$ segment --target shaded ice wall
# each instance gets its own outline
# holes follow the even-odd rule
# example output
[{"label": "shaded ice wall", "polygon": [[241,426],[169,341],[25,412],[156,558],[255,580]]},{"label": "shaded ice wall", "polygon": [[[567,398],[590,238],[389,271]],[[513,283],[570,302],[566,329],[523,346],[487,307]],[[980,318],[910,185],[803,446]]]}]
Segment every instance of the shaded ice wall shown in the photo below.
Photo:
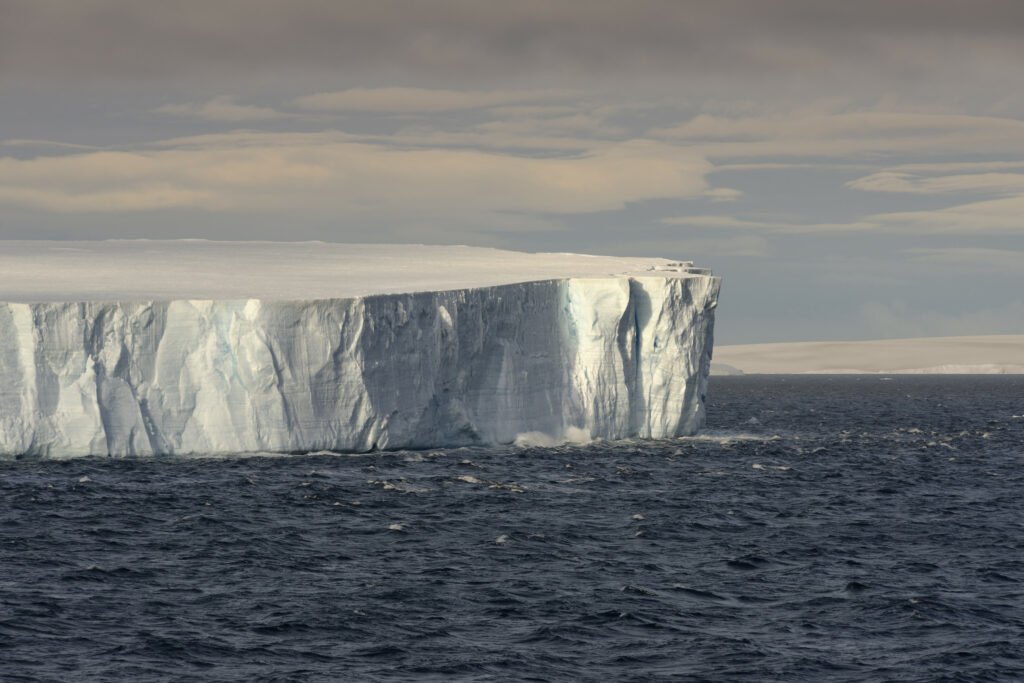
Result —
[{"label": "shaded ice wall", "polygon": [[719,279],[699,274],[687,277],[635,277],[554,280],[462,290],[310,301],[204,300],[139,303],[0,303],[0,453],[66,457],[100,453],[118,456],[161,454],[339,451],[508,443],[524,432],[540,432],[556,437],[583,432],[594,438],[665,437],[692,433],[702,425]]}]

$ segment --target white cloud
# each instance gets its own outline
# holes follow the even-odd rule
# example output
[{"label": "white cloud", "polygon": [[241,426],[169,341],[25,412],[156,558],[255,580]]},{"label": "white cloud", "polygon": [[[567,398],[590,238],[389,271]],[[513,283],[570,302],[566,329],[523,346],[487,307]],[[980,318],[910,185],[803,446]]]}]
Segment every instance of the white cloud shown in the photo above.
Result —
[{"label": "white cloud", "polygon": [[866,222],[890,231],[903,232],[954,234],[1024,234],[1024,194],[1012,197],[961,204],[941,209],[897,212],[877,214],[866,217]]},{"label": "white cloud", "polygon": [[1000,234],[1024,235],[1024,194],[990,200],[966,203],[938,209],[892,212],[867,215],[859,220],[842,223],[752,220],[728,215],[698,215],[663,218],[661,223],[712,229],[758,231],[788,234],[809,234],[855,232],[877,232],[887,234],[961,234],[965,235]]},{"label": "white cloud", "polygon": [[881,227],[878,223],[868,222],[834,223],[802,223],[798,221],[771,221],[753,220],[726,215],[694,215],[664,218],[660,222],[665,224],[717,229],[742,230],[754,230],[768,232],[801,234],[831,232],[842,232],[876,230]]},{"label": "white cloud", "polygon": [[908,163],[890,167],[888,171],[918,174],[932,173],[937,174],[955,172],[983,172],[1017,170],[1024,169],[1024,162],[1016,161],[986,161],[982,162],[962,161],[950,161],[946,162]]},{"label": "white cloud", "polygon": [[848,160],[873,156],[890,156],[900,153],[1005,153],[1024,150],[1024,121],[1012,118],[941,113],[867,111],[831,111],[823,105],[813,105],[787,112],[740,117],[701,114],[679,125],[654,131],[653,135],[671,140],[684,141],[709,158],[738,158],[844,157]]},{"label": "white cloud", "polygon": [[92,150],[99,149],[98,146],[78,144],[52,140],[38,139],[7,139],[5,140],[0,140],[0,147],[8,147],[24,149],[47,149],[74,150]]},{"label": "white cloud", "polygon": [[287,118],[291,115],[272,108],[238,104],[233,98],[226,96],[219,96],[201,104],[190,103],[184,104],[170,104],[162,106],[156,109],[157,113],[169,114],[225,122],[252,122]]},{"label": "white cloud", "polygon": [[718,187],[707,190],[703,195],[715,202],[731,202],[739,200],[743,195],[742,191],[737,189],[724,187]]},{"label": "white cloud", "polygon": [[562,100],[572,97],[573,93],[562,90],[497,90],[491,91],[477,90],[471,91],[394,87],[382,88],[355,88],[339,91],[317,93],[296,98],[292,104],[304,109],[320,111],[353,112],[435,113],[523,104],[534,104]]},{"label": "white cloud", "polygon": [[943,194],[966,193],[1006,194],[1024,193],[1024,174],[991,172],[925,177],[903,171],[885,170],[850,181],[845,186],[864,191],[919,194]]},{"label": "white cloud", "polygon": [[610,124],[605,116],[591,112],[578,112],[573,114],[553,117],[534,117],[491,120],[477,126],[473,129],[483,135],[506,139],[520,137],[570,135],[583,136],[589,139],[620,139],[628,133],[624,128]]},{"label": "white cloud", "polygon": [[701,227],[736,229],[765,229],[770,230],[783,229],[789,226],[784,223],[768,222],[748,220],[726,215],[692,215],[665,218],[661,220],[662,224]]}]

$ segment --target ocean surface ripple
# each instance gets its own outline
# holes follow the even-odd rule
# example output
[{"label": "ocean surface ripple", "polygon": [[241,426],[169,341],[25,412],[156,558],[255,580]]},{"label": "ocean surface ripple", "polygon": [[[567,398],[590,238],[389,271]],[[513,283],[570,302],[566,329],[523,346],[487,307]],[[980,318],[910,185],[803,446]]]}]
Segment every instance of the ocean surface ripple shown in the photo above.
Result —
[{"label": "ocean surface ripple", "polygon": [[272,458],[0,461],[0,681],[324,681],[461,680],[952,681],[1024,681],[1024,377],[715,377],[711,383],[708,430],[698,438],[547,448],[441,449],[353,456],[326,454]]}]

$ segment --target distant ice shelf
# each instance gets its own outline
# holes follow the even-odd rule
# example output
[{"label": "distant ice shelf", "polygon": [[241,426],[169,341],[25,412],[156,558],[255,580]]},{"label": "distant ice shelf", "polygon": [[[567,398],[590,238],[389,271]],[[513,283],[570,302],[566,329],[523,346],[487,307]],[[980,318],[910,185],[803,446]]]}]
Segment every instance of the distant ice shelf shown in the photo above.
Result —
[{"label": "distant ice shelf", "polygon": [[258,243],[120,241],[112,242],[6,242],[0,260],[0,455],[71,457],[90,455],[130,456],[369,450],[511,443],[524,435],[561,439],[664,437],[692,434],[702,425],[719,282],[708,270],[671,260],[523,253],[462,247]]},{"label": "distant ice shelf", "polygon": [[982,336],[944,337],[832,342],[797,342],[719,346],[716,350],[717,362],[712,365],[712,374],[784,374],[791,373],[838,374],[1024,374],[1024,335],[990,335]]}]

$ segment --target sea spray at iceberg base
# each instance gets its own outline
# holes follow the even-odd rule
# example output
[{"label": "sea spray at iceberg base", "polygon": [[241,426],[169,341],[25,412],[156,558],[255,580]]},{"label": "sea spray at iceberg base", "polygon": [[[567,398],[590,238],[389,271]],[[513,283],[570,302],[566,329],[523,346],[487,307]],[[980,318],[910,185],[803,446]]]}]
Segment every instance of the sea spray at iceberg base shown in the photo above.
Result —
[{"label": "sea spray at iceberg base", "polygon": [[703,270],[682,268],[640,276],[569,278],[440,291],[295,301],[259,299],[189,299],[143,302],[90,302],[0,303],[0,454],[64,457],[104,454],[115,456],[273,452],[343,451],[511,443],[522,434],[545,434],[553,439],[663,437],[692,434],[703,424],[705,384],[709,369],[718,281]]}]

